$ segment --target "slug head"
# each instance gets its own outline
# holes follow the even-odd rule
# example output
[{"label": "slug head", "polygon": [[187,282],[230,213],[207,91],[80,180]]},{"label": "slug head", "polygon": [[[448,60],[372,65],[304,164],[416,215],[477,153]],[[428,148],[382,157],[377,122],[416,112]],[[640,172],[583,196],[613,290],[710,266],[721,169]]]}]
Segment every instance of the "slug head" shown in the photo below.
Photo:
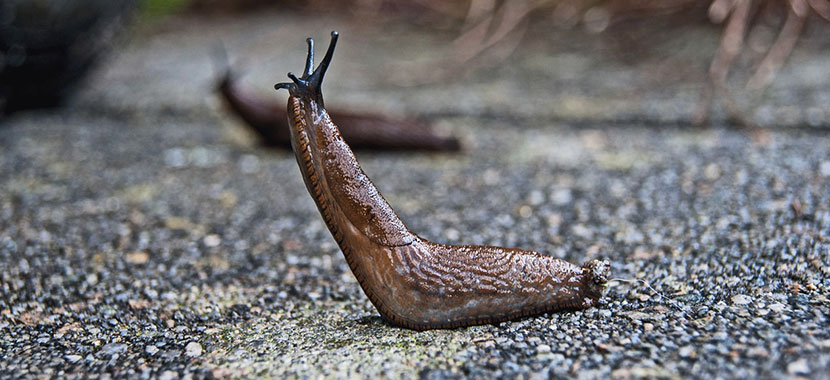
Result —
[{"label": "slug head", "polygon": [[316,101],[320,106],[323,106],[323,99],[321,89],[322,81],[325,74],[331,61],[336,44],[339,35],[337,31],[332,31],[330,43],[326,53],[323,59],[317,68],[312,71],[314,62],[314,52],[313,54],[314,43],[313,39],[307,38],[308,50],[307,57],[304,71],[302,76],[298,78],[291,71],[287,75],[293,81],[275,84],[275,90],[287,89],[291,96],[295,96],[310,100]]}]

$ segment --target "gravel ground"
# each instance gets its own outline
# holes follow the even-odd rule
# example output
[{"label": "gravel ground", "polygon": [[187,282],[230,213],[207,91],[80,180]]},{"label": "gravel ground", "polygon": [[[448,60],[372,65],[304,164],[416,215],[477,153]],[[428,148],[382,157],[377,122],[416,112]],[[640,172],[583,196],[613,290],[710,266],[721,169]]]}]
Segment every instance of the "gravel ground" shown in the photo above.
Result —
[{"label": "gravel ground", "polygon": [[[771,110],[775,126],[797,126],[753,133],[722,127],[699,129],[683,126],[696,86],[653,83],[630,67],[607,70],[592,81],[602,87],[575,93],[579,53],[553,58],[520,48],[520,68],[535,64],[550,71],[538,85],[517,67],[486,70],[459,82],[407,89],[383,87],[387,77],[374,74],[392,58],[361,66],[360,56],[393,44],[394,38],[416,34],[399,27],[377,46],[360,45],[369,28],[349,27],[346,21],[265,14],[234,20],[175,20],[156,32],[143,31],[103,70],[69,109],[20,114],[0,124],[0,377],[155,378],[249,377],[254,378],[609,378],[830,378],[830,136],[826,133],[828,82],[809,80],[828,53],[800,49],[765,105],[770,110],[789,109],[790,123]],[[578,264],[595,257],[609,259],[615,280],[598,308],[465,329],[414,332],[386,325],[362,293],[308,195],[291,152],[260,148],[234,120],[220,114],[210,93],[210,47],[221,35],[233,53],[267,63],[252,69],[247,80],[265,89],[302,64],[303,37],[335,25],[344,33],[327,91],[327,103],[359,108],[373,105],[386,110],[430,115],[440,127],[462,135],[467,148],[463,154],[357,154],[365,170],[412,230],[440,242],[503,245],[539,250]],[[642,97],[607,108],[632,81]],[[418,47],[433,45],[441,36],[419,35]],[[805,95],[798,107],[786,104],[787,92]],[[565,86],[551,101],[545,85]],[[574,61],[569,65],[548,67],[549,60]],[[570,106],[555,107],[566,96],[575,97]]]}]

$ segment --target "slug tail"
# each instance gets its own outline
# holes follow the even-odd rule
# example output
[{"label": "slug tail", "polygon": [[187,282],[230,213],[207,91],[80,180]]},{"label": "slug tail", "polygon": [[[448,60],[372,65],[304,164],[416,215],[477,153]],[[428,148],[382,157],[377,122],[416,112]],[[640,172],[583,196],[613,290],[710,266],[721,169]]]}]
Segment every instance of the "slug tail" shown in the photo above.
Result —
[{"label": "slug tail", "polygon": [[[602,260],[589,260],[583,264],[582,268],[584,273],[583,290],[584,295],[594,304],[601,298],[603,290],[608,282],[609,278],[610,265],[608,261]],[[585,308],[593,305],[583,305]]]},{"label": "slug tail", "polygon": [[604,260],[590,260],[583,265],[583,267],[587,272],[589,277],[594,284],[602,286],[608,282],[609,266],[610,266],[608,262]]}]

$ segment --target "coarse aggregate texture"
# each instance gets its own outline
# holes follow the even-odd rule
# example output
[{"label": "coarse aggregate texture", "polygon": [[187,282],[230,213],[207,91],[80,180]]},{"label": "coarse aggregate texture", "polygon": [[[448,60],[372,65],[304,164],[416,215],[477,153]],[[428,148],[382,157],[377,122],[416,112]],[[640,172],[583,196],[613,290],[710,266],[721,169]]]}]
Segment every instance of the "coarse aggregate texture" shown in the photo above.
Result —
[{"label": "coarse aggregate texture", "polygon": [[[377,106],[432,115],[438,127],[462,135],[466,146],[463,154],[357,153],[361,164],[411,230],[438,242],[501,245],[538,250],[579,264],[591,258],[608,258],[615,278],[598,308],[462,329],[415,332],[385,325],[361,291],[305,189],[291,152],[261,148],[210,100],[209,44],[226,31],[263,32],[259,43],[293,52],[277,58],[266,88],[302,63],[302,37],[345,21],[296,19],[269,14],[234,20],[181,20],[181,24],[216,25],[216,29],[178,28],[138,36],[104,70],[71,109],[18,114],[0,124],[0,377],[135,378],[529,378],[830,378],[830,138],[822,128],[779,128],[754,133],[727,127],[699,128],[665,125],[645,112],[633,111],[642,122],[617,123],[594,98],[581,105],[611,117],[578,123],[528,105],[526,116],[464,107],[465,116],[442,114],[435,105],[452,106],[462,95],[420,88],[412,98],[369,84],[357,89],[357,105],[389,92]],[[362,77],[348,78],[346,69],[359,67],[360,53],[349,52],[345,33],[326,88],[327,106],[348,97],[347,84],[359,86]],[[269,19],[284,20],[277,28],[287,42],[274,41]],[[815,94],[799,107],[821,107],[823,97]],[[684,109],[683,101],[668,99],[676,110]],[[483,91],[499,99],[500,89]]]}]

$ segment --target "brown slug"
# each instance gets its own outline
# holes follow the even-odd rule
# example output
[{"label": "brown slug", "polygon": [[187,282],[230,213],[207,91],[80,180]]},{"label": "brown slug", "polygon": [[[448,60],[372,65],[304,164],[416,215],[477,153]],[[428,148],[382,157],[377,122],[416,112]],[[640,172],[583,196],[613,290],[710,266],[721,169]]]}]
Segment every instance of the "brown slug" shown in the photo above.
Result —
[{"label": "brown slug", "polygon": [[308,55],[302,78],[288,72],[292,82],[275,84],[275,88],[289,90],[288,109],[291,142],[305,183],[328,227],[363,290],[384,319],[395,325],[417,330],[448,328],[493,323],[559,310],[571,310],[591,307],[597,304],[608,275],[607,261],[590,260],[581,267],[553,257],[532,251],[489,246],[458,246],[438,244],[424,239],[409,231],[361,168],[338,128],[325,110],[321,90],[321,83],[332,58],[338,36],[337,32],[332,32],[330,45],[320,65],[313,71],[313,41],[308,39]]},{"label": "brown slug", "polygon": [[[378,114],[358,113],[340,110],[330,112],[331,118],[338,123],[343,138],[353,149],[398,151],[403,150],[428,151],[459,151],[461,146],[458,139],[452,136],[443,136],[436,134],[428,123],[414,119],[394,118]],[[266,145],[291,149],[287,114],[284,107],[265,100],[248,91],[239,84],[231,70],[227,69],[218,84],[217,88],[227,104],[249,126],[258,134]]]}]

